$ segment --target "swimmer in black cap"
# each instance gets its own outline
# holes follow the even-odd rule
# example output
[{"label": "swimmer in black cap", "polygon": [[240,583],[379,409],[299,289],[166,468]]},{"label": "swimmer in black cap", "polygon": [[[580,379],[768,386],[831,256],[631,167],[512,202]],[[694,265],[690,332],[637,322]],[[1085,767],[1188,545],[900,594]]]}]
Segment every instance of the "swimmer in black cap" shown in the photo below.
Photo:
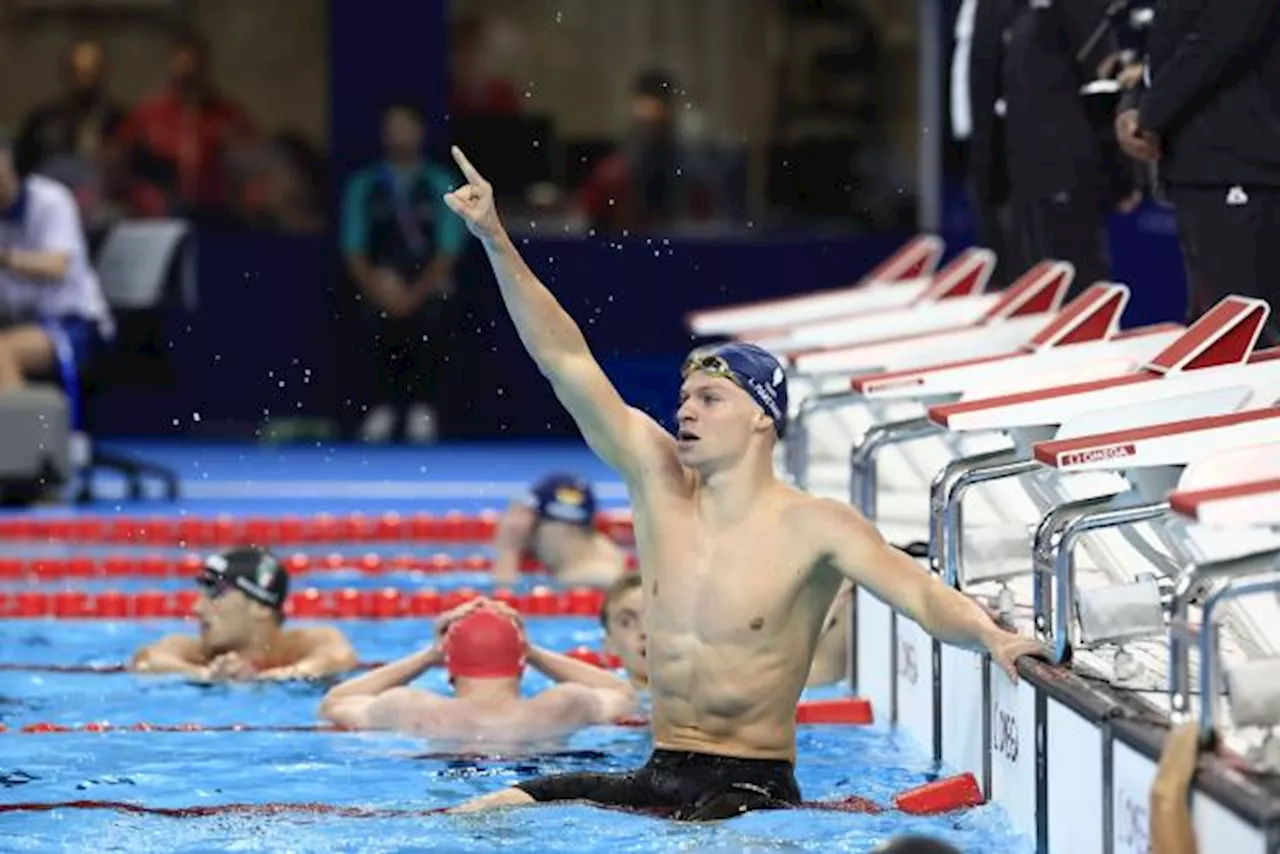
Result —
[{"label": "swimmer in black cap", "polygon": [[723,819],[748,810],[798,805],[802,797],[795,779],[796,709],[831,602],[845,579],[864,588],[945,642],[989,653],[994,664],[1014,679],[1019,657],[1046,653],[1042,643],[1000,629],[978,605],[942,582],[884,539],[872,524],[845,503],[813,497],[779,480],[772,464],[776,444],[787,428],[786,371],[769,352],[749,344],[731,343],[696,351],[683,364],[676,436],[622,399],[594,358],[578,326],[524,262],[499,220],[491,187],[456,147],[452,153],[467,182],[445,200],[482,244],[521,340],[594,451],[624,477],[632,503],[645,600],[646,659],[652,703],[653,755],[644,767],[624,774],[574,774],[530,780],[463,805],[458,812],[537,802],[574,800],[671,810],[678,819]]},{"label": "swimmer in black cap", "polygon": [[560,583],[580,585],[608,586],[626,570],[626,555],[618,545],[595,528],[597,505],[591,485],[583,479],[568,473],[555,473],[534,484],[527,495],[512,503],[499,521],[496,533],[493,579],[496,584],[511,584],[519,580],[521,559],[527,553],[544,565]]},{"label": "swimmer in black cap", "polygon": [[289,580],[287,572],[274,556],[263,549],[243,548],[208,557],[197,580],[202,592],[194,610],[201,627],[200,636],[170,635],[137,651],[130,666],[133,671],[151,673],[182,673],[202,681],[241,680],[278,680],[320,678],[346,672],[357,664],[355,651],[338,629],[326,626],[282,629]]}]

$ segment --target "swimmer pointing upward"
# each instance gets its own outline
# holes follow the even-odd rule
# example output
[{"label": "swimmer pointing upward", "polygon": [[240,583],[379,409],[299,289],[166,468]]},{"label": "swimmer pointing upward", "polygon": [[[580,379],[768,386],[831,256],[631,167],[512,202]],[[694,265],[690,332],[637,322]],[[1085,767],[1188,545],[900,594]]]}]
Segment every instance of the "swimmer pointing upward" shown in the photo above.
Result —
[{"label": "swimmer pointing upward", "polygon": [[525,264],[499,219],[491,187],[456,147],[452,153],[468,183],[444,198],[484,247],[521,340],[594,451],[625,479],[631,500],[646,603],[647,661],[651,691],[654,752],[646,766],[630,774],[575,774],[533,780],[460,806],[459,811],[542,801],[583,800],[623,806],[668,808],[679,818],[716,820],[747,810],[795,805],[801,800],[795,778],[795,711],[828,609],[844,578],[865,588],[945,642],[985,651],[1014,679],[1018,657],[1044,652],[1040,643],[999,629],[979,606],[919,567],[909,556],[886,543],[874,527],[850,507],[798,491],[775,478],[772,448],[785,429],[786,379],[780,364],[768,353],[751,345],[729,344],[693,353],[683,368],[677,437],[623,401],[592,355],[579,328]]}]

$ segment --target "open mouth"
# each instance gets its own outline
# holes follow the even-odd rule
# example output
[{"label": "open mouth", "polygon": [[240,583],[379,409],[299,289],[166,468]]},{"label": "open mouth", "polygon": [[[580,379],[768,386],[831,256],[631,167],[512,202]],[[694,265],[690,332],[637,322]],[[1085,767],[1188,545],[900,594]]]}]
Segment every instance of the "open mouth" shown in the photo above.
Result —
[{"label": "open mouth", "polygon": [[682,429],[677,432],[677,438],[678,442],[685,443],[694,442],[698,441],[700,437],[688,430]]}]

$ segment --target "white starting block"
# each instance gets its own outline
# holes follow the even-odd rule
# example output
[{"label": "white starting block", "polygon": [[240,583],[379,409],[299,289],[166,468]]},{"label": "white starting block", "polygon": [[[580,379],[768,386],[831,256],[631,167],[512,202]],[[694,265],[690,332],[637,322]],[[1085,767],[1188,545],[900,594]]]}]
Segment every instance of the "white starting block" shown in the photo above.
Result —
[{"label": "white starting block", "polygon": [[[998,297],[974,323],[877,339],[846,347],[794,354],[791,358],[790,396],[793,401],[792,437],[787,446],[787,466],[799,484],[804,485],[805,467],[802,463],[814,456],[819,444],[813,442],[809,421],[817,413],[840,409],[861,398],[849,389],[849,381],[852,376],[888,369],[926,365],[950,358],[973,358],[1007,352],[1031,340],[1068,314],[1062,332],[1067,335],[1079,310],[1084,327],[1103,335],[1109,330],[1110,315],[1100,323],[1085,322],[1086,317],[1114,312],[1115,325],[1127,299],[1127,288],[1114,284],[1108,292],[1085,292],[1066,310],[1058,311],[1075,272],[1071,266],[1061,262],[1038,263]],[[843,412],[832,438],[842,452],[866,426],[847,422]]]},{"label": "white starting block", "polygon": [[[1041,638],[1052,645],[1056,662],[1066,662],[1078,640],[1070,610],[1078,606],[1082,616],[1089,611],[1077,599],[1085,594],[1075,584],[1074,545],[1084,534],[1110,527],[1160,520],[1168,515],[1171,505],[1164,499],[1183,468],[1200,456],[1280,440],[1280,407],[1268,407],[1133,428],[1094,433],[1037,444],[1032,453],[1038,463],[1064,474],[1085,471],[1112,471],[1123,475],[1133,488],[1129,494],[1142,503],[1133,506],[1081,513],[1060,528],[1043,524],[1033,556],[1035,575],[1035,627]],[[1164,631],[1163,611],[1157,590],[1154,617],[1140,626],[1122,614],[1102,620],[1109,628],[1090,632],[1092,642],[1106,642],[1112,639],[1111,631],[1122,632],[1125,639],[1160,636]],[[1124,421],[1133,414],[1127,407],[1114,411],[1089,414],[1079,421],[1098,423]],[[1068,423],[1062,433],[1079,433],[1080,426]],[[1097,594],[1100,604],[1108,595],[1106,588]],[[1060,517],[1059,507],[1050,516]]]},{"label": "white starting block", "polygon": [[802,323],[853,313],[882,310],[911,304],[929,289],[944,248],[942,239],[933,235],[921,235],[910,241],[856,284],[831,290],[797,296],[692,312],[686,318],[687,327],[697,336],[739,335],[792,323]]},{"label": "white starting block", "polygon": [[[1088,413],[1128,407],[1125,424],[1143,426],[1195,416],[1222,414],[1269,405],[1280,385],[1280,352],[1251,353],[1268,313],[1267,305],[1258,300],[1227,298],[1139,370],[1101,379],[987,397],[965,395],[960,401],[929,407],[928,419],[955,432],[997,431],[1010,439],[1012,449],[957,459],[938,472],[930,488],[930,566],[953,586],[962,589],[966,581],[960,545],[961,500],[965,491],[976,484],[1043,470],[1030,454],[1032,445],[1052,438],[1062,425],[1073,422],[1088,430]],[[918,671],[930,658],[935,664],[911,681],[896,673],[894,711],[915,737],[953,767],[978,773],[983,715],[945,715],[939,732],[933,731],[934,709],[949,708],[945,698],[997,690],[994,681],[988,684],[979,655],[935,643],[911,620],[897,619],[897,651],[914,648]],[[1071,484],[1055,483],[1055,493],[1066,487],[1077,509],[1095,509],[1129,486],[1114,472],[1074,474]],[[864,614],[864,598],[858,598],[858,622],[876,623],[876,613]],[[1006,578],[1031,572],[1030,559],[1010,568]],[[1060,523],[1064,514],[1056,511],[1042,520],[1041,530]],[[1066,367],[1048,373],[1055,377],[1076,377],[1079,371]],[[1017,535],[1026,543],[1029,532],[1021,528]],[[1040,511],[1025,493],[1022,501]]]},{"label": "white starting block", "polygon": [[[1001,294],[984,292],[997,262],[994,253],[986,249],[971,248],[963,251],[936,274],[930,287],[913,302],[893,308],[836,315],[828,313],[820,320],[789,324],[775,323],[772,329],[759,330],[737,336],[781,356],[819,349],[882,340],[891,337],[966,326],[977,322],[1001,300]],[[1050,310],[1048,306],[1041,306],[1040,311]]]},{"label": "white starting block", "polygon": [[1248,527],[1280,528],[1280,444],[1262,444],[1201,456],[1185,470],[1177,489],[1168,495],[1171,509],[1184,518],[1203,525],[1229,529]]}]

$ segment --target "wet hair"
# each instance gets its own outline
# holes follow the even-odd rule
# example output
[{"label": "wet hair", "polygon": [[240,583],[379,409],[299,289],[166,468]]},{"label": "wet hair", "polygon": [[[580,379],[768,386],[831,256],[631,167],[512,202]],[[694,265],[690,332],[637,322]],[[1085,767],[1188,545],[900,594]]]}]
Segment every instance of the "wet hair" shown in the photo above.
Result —
[{"label": "wet hair", "polygon": [[933,838],[915,835],[894,838],[873,850],[873,854],[960,854],[960,850],[949,844]]},{"label": "wet hair", "polygon": [[608,631],[609,625],[609,610],[616,601],[631,590],[641,588],[642,580],[638,571],[629,571],[614,581],[606,591],[600,614],[601,625]]}]

